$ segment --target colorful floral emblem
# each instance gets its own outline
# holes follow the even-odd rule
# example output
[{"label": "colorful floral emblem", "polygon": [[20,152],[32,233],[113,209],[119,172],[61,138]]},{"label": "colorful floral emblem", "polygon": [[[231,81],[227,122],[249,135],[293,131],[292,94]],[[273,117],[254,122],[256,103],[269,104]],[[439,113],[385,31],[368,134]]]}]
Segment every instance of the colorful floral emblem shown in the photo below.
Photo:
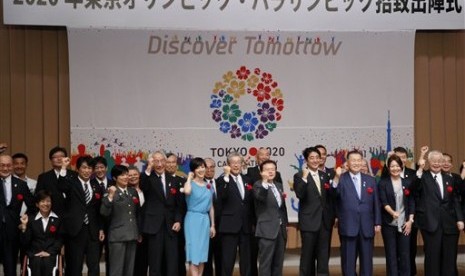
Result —
[{"label": "colorful floral emblem", "polygon": [[[281,120],[284,107],[283,95],[277,83],[273,78],[272,74],[263,72],[258,67],[252,72],[245,66],[241,66],[235,73],[229,71],[223,75],[223,80],[216,83],[211,96],[210,108],[213,109],[212,114],[212,119],[219,124],[219,128],[222,133],[229,134],[232,139],[240,138],[246,141],[252,141],[256,139],[264,139],[272,131],[277,127],[277,121]],[[256,101],[256,110],[247,111],[243,111],[238,104],[238,100],[247,94],[253,96]]]}]

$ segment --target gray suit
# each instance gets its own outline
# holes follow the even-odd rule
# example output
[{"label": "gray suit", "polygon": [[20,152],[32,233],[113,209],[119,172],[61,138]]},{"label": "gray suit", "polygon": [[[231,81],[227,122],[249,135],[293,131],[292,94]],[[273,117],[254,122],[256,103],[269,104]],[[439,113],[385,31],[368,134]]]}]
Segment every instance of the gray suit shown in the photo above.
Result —
[{"label": "gray suit", "polygon": [[[276,189],[274,194],[272,186],[265,187],[260,179],[254,184],[255,210],[257,220],[256,227],[255,236],[259,238],[259,275],[282,275],[283,267],[284,255],[287,237],[286,228],[288,220],[282,183],[274,183]],[[279,207],[277,196],[281,204]]]},{"label": "gray suit", "polygon": [[137,213],[140,206],[137,191],[131,187],[127,187],[127,196],[119,187],[117,190],[112,201],[110,202],[107,195],[103,200],[100,211],[102,215],[109,218],[108,238],[109,244],[110,276],[121,276],[132,275],[134,268],[136,245],[137,239],[139,234],[137,224]]}]

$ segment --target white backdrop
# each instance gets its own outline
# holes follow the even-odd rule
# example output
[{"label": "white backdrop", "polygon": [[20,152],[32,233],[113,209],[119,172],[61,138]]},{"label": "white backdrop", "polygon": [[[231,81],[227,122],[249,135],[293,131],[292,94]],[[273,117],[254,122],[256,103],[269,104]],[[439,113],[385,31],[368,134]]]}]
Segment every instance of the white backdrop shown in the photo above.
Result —
[{"label": "white backdrop", "polygon": [[319,32],[307,33],[285,32],[218,32],[190,31],[70,29],[68,34],[70,66],[72,147],[74,156],[85,153],[105,155],[111,164],[128,163],[143,167],[143,161],[149,152],[160,148],[179,155],[179,169],[185,171],[192,156],[211,157],[217,161],[217,177],[221,172],[227,153],[233,150],[253,156],[260,146],[269,147],[287,184],[289,216],[296,221],[296,199],[291,190],[292,178],[302,164],[301,152],[306,147],[318,144],[326,145],[330,155],[328,165],[344,162],[344,151],[356,148],[364,151],[374,173],[378,173],[386,154],[388,139],[395,146],[413,147],[413,64],[414,32]]}]

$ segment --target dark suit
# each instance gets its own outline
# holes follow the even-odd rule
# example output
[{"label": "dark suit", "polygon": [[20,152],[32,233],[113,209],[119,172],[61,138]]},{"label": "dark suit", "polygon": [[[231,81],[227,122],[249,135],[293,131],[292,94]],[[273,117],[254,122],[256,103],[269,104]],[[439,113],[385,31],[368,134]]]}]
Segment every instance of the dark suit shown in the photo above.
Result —
[{"label": "dark suit", "polygon": [[3,258],[3,265],[4,275],[9,276],[16,276],[16,270],[19,248],[19,231],[18,226],[20,223],[20,213],[23,202],[26,203],[28,213],[33,213],[36,209],[33,203],[34,201],[26,182],[10,175],[7,179],[11,185],[11,194],[10,203],[7,205],[3,188],[0,184],[0,218],[1,222],[0,229],[0,245],[1,249],[0,253]]},{"label": "dark suit", "polygon": [[[392,225],[393,217],[385,209],[386,206],[390,206],[394,211],[398,211],[396,207],[396,195],[391,178],[389,177],[381,179],[378,185],[382,214],[382,233],[386,257],[386,265],[387,275],[393,276],[404,275],[408,276],[411,272],[410,265],[410,235],[404,235],[402,231],[400,233],[397,225]],[[402,223],[409,221],[409,216],[415,214],[415,201],[412,189],[407,180],[401,178],[401,186],[399,193],[402,193],[402,199],[404,210],[404,219],[400,222]]]},{"label": "dark suit", "polygon": [[241,275],[249,276],[251,272],[250,265],[250,237],[252,234],[252,226],[254,223],[254,214],[252,184],[245,175],[241,175],[244,191],[244,199],[242,199],[238,186],[231,175],[226,180],[221,175],[216,181],[218,191],[218,195],[221,199],[221,214],[219,232],[222,236],[222,262],[223,276],[228,276],[232,275],[238,246],[239,246],[240,258],[239,262]]},{"label": "dark suit", "polygon": [[[92,190],[92,197],[89,203],[86,203],[85,193],[81,181],[76,174],[66,174],[66,176],[60,176],[58,182],[58,190],[66,194],[66,201],[65,212],[63,219],[64,230],[66,234],[66,242],[65,246],[66,254],[66,272],[67,276],[82,275],[84,256],[89,270],[88,276],[99,275],[100,246],[99,237],[99,231],[104,229],[100,213],[100,207],[102,196],[100,187],[94,183],[89,185]],[[88,224],[83,223],[87,214],[88,220]]]},{"label": "dark suit", "polygon": [[[54,169],[52,169],[39,175],[35,192],[36,193],[41,190],[47,190],[51,195],[52,207],[52,211],[57,214],[58,217],[63,218],[65,210],[65,204],[66,200],[63,193],[58,188],[58,178]],[[67,170],[67,175],[76,174],[76,171]]]},{"label": "dark suit", "polygon": [[[221,262],[222,262],[221,238],[221,234],[219,233],[219,229],[221,213],[221,204],[220,206],[221,201],[218,196],[218,191],[217,184],[215,179],[208,180],[204,180],[210,185],[214,186],[214,190],[212,203],[214,208],[215,222],[215,227],[216,233],[215,237],[211,238],[209,245],[209,249],[208,260],[205,266],[203,275],[207,276],[211,276],[215,275],[217,276],[221,276],[222,270]],[[215,266],[214,273],[213,272],[213,261]]]},{"label": "dark suit", "polygon": [[374,177],[362,173],[358,174],[360,181],[360,191],[361,199],[358,195],[352,177],[348,171],[341,175],[337,188],[337,199],[338,229],[341,242],[341,263],[343,275],[356,275],[356,266],[357,254],[360,259],[360,272],[358,275],[373,275],[373,244],[375,232],[374,227],[381,224],[381,219],[377,187]]},{"label": "dark suit", "polygon": [[334,221],[334,205],[335,189],[329,184],[330,179],[328,175],[322,171],[318,171],[320,182],[321,195],[310,172],[305,182],[302,178],[302,172],[298,173],[294,175],[294,190],[299,201],[299,210],[298,215],[299,225],[302,241],[302,246],[300,264],[300,275],[329,275],[329,266],[328,268],[332,228]]},{"label": "dark suit", "polygon": [[254,185],[255,211],[257,220],[255,232],[255,236],[259,239],[259,275],[282,275],[285,249],[286,245],[287,235],[286,227],[288,223],[287,211],[285,201],[283,194],[283,188],[282,183],[274,182],[276,188],[276,192],[280,199],[280,206],[271,186],[264,187],[263,183],[259,180]]},{"label": "dark suit", "polygon": [[[30,215],[28,221],[26,231],[20,234],[20,239],[21,243],[26,249],[26,253],[29,259],[29,265],[32,275],[52,275],[53,268],[55,267],[57,256],[60,252],[62,244],[61,227],[61,222],[60,218],[50,217],[49,218],[45,231],[44,230],[41,217],[36,220],[36,215]],[[48,257],[35,257],[34,255],[42,251],[45,251],[51,255]]]},{"label": "dark suit", "polygon": [[[410,255],[410,275],[417,275],[416,266],[417,241],[418,229],[416,221],[412,224],[412,226],[409,240],[410,246],[409,245]],[[402,178],[406,181],[405,186],[411,187],[416,178],[416,171],[412,169],[405,167],[404,163],[404,169]],[[383,167],[381,175],[381,179],[390,178],[390,174],[386,164]]]},{"label": "dark suit", "polygon": [[[258,273],[257,265],[253,265],[253,264],[257,264],[258,252],[258,238],[252,235],[251,238],[251,276],[255,276],[259,274]],[[247,177],[250,179],[251,183],[255,183],[260,180],[262,179],[261,174],[259,167],[259,165],[256,166],[247,168]],[[283,183],[280,172],[278,170],[276,173],[275,181],[281,183]]]},{"label": "dark suit", "polygon": [[[147,238],[149,257],[148,261],[149,265],[149,273],[151,276],[168,275],[178,275],[178,233],[172,230],[173,224],[177,222],[181,223],[183,219],[180,198],[180,192],[178,187],[174,183],[173,177],[165,173],[166,195],[163,189],[163,184],[161,179],[154,174],[148,176],[144,171],[141,175],[141,180],[140,189],[144,192],[145,202],[142,231]],[[165,265],[162,263],[163,257],[166,260]],[[167,272],[162,272],[164,267]]]},{"label": "dark suit", "polygon": [[424,241],[425,261],[425,275],[456,275],[456,261],[459,232],[457,228],[457,221],[463,221],[463,216],[457,193],[455,190],[452,177],[443,173],[441,174],[444,197],[441,199],[440,189],[430,171],[424,171],[421,177],[415,181],[416,203],[416,219],[418,227],[421,230]]},{"label": "dark suit", "polygon": [[109,219],[109,225],[107,238],[109,245],[109,258],[110,262],[109,275],[116,276],[120,276],[131,275],[134,270],[136,247],[136,242],[139,236],[137,221],[137,215],[139,207],[139,199],[137,191],[131,187],[127,187],[127,195],[118,187],[111,203],[107,196],[103,199],[100,210],[101,214]]},{"label": "dark suit", "polygon": [[[108,232],[109,222],[108,218],[102,217],[103,223],[103,229],[105,236],[105,240],[100,244],[100,248],[99,255],[101,256],[103,249],[104,247],[105,249],[104,253],[105,263],[105,275],[109,276],[109,257],[108,236]],[[105,187],[103,182],[102,182],[96,178],[92,178],[91,181],[92,185],[96,185],[100,187],[100,193],[102,196],[102,198],[106,196],[108,187],[116,185],[114,181],[107,178],[107,186]]]}]

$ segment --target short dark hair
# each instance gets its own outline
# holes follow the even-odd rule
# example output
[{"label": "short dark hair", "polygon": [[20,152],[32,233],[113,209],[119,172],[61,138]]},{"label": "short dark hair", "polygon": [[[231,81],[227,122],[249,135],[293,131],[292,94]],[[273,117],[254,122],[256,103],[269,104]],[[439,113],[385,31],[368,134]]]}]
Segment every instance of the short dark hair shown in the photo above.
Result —
[{"label": "short dark hair", "polygon": [[401,159],[396,155],[392,155],[388,158],[387,163],[387,164],[388,169],[393,161],[397,162],[399,166],[400,166],[402,170],[403,168],[403,163]]},{"label": "short dark hair", "polygon": [[51,200],[51,193],[47,190],[40,190],[35,193],[35,202],[38,203],[41,201],[47,199],[45,198],[50,198]]},{"label": "short dark hair", "polygon": [[198,157],[191,159],[189,166],[191,172],[193,172],[199,167],[203,165],[205,168],[206,166],[206,164],[203,158]]},{"label": "short dark hair", "polygon": [[65,148],[58,146],[56,146],[50,150],[49,153],[49,160],[51,160],[54,154],[58,152],[60,152],[64,153],[65,157],[69,156],[68,155],[67,150]]},{"label": "short dark hair", "polygon": [[93,158],[91,156],[87,155],[83,156],[81,156],[77,159],[76,164],[76,168],[78,169],[85,163],[89,166],[93,168]]},{"label": "short dark hair", "polygon": [[267,160],[263,162],[259,165],[260,171],[263,171],[263,167],[267,164],[274,164],[274,165],[277,170],[277,163],[273,160]]},{"label": "short dark hair", "polygon": [[362,152],[361,152],[358,150],[352,150],[348,152],[346,158],[348,160],[350,156],[350,155],[354,154],[358,154],[359,155],[363,158],[363,156]]},{"label": "short dark hair", "polygon": [[167,160],[169,157],[174,156],[177,158],[177,157],[174,153],[170,152],[166,154],[166,155]]},{"label": "short dark hair", "polygon": [[320,158],[321,158],[321,154],[317,147],[306,147],[308,148],[304,149],[302,153],[304,158],[305,158],[306,161],[308,157],[312,152],[313,152],[317,153]]},{"label": "short dark hair", "polygon": [[101,156],[98,156],[93,158],[93,167],[95,170],[95,166],[98,164],[102,164],[106,167],[108,167],[107,161],[105,157]]},{"label": "short dark hair", "polygon": [[397,147],[392,150],[396,153],[405,153],[407,156],[408,154],[407,150],[403,147]]},{"label": "short dark hair", "polygon": [[113,180],[116,180],[118,176],[119,176],[125,173],[128,173],[129,171],[128,167],[127,167],[123,165],[115,165],[111,170],[111,176]]},{"label": "short dark hair", "polygon": [[12,160],[20,158],[25,159],[26,163],[28,163],[28,156],[27,158],[26,154],[22,153],[14,153],[16,154],[12,155],[12,159],[14,159]]},{"label": "short dark hair", "polygon": [[327,152],[327,150],[325,146],[321,144],[316,145],[314,147],[318,149],[322,148],[323,149]]}]

